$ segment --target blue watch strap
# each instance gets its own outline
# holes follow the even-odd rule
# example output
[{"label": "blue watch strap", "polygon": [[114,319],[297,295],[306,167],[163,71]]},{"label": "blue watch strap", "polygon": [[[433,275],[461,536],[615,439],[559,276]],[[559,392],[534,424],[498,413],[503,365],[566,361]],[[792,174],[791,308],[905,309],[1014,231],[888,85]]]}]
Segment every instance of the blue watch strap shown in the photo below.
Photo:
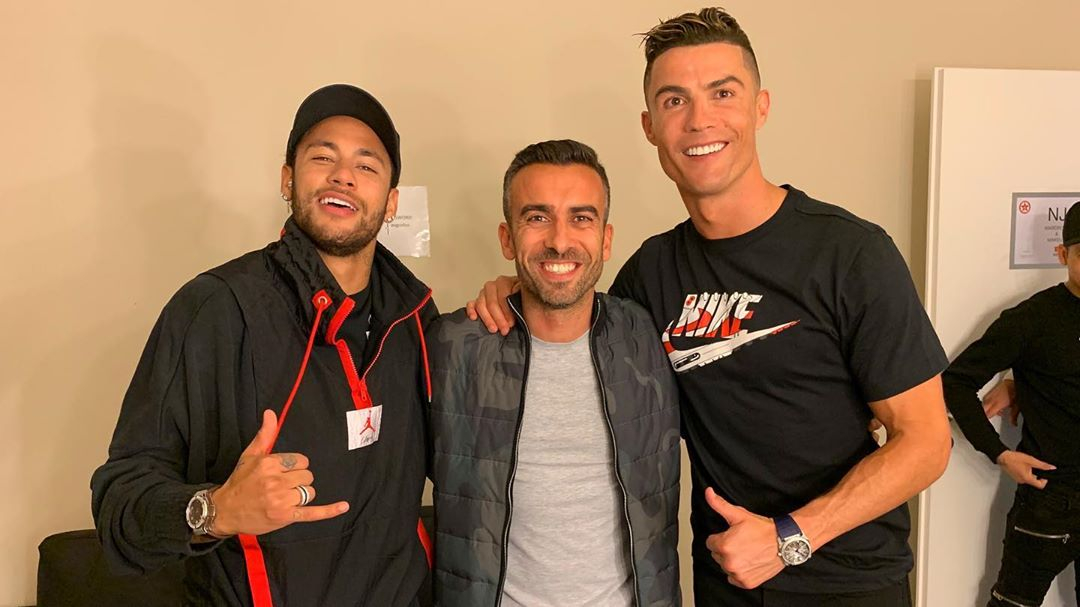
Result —
[{"label": "blue watch strap", "polygon": [[777,530],[778,537],[783,540],[789,537],[802,534],[801,529],[790,514],[786,514],[778,517],[774,517],[773,520]]}]

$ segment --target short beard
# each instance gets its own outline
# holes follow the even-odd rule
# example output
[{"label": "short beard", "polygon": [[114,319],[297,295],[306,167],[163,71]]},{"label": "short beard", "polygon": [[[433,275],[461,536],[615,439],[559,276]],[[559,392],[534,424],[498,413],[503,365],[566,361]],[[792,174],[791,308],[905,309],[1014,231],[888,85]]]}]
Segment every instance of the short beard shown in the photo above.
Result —
[{"label": "short beard", "polygon": [[[520,261],[515,260],[515,265],[522,290],[526,291],[543,307],[550,310],[563,310],[571,308],[579,304],[588,292],[593,289],[602,273],[603,263],[597,263],[585,267],[585,272],[576,283],[567,284],[564,289],[546,289],[541,282],[537,280],[521,265]],[[539,260],[558,260],[563,256],[550,252],[541,256]],[[575,261],[586,261],[578,257],[566,256],[565,259],[571,259]],[[526,261],[531,262],[538,260],[534,258]]]},{"label": "short beard", "polygon": [[295,185],[291,188],[290,207],[294,220],[299,228],[310,238],[319,251],[333,257],[348,257],[356,254],[368,246],[377,236],[382,226],[380,218],[385,212],[385,202],[381,213],[372,217],[366,215],[366,204],[361,201],[357,213],[361,215],[360,225],[350,233],[340,234],[320,233],[312,218],[314,213],[314,205],[301,206],[298,201]]}]

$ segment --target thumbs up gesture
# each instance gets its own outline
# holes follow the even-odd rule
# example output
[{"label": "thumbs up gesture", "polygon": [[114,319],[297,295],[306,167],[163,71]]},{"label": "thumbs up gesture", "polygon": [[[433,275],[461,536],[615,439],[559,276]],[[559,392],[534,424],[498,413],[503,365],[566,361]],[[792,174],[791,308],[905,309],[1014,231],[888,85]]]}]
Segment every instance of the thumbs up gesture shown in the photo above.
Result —
[{"label": "thumbs up gesture", "polygon": [[277,432],[277,419],[274,411],[266,410],[259,431],[243,453],[229,479],[212,493],[216,514],[213,526],[213,535],[223,537],[241,533],[257,535],[271,532],[296,522],[310,522],[337,517],[348,510],[348,503],[343,501],[324,506],[306,506],[315,498],[314,477],[308,467],[309,459],[300,453],[282,453],[268,454]]},{"label": "thumbs up gesture", "polygon": [[785,567],[778,554],[777,532],[775,525],[771,519],[753,513],[741,507],[731,504],[708,488],[704,493],[709,506],[729,523],[729,530],[708,536],[706,544],[714,559],[728,575],[728,581],[738,587],[748,589],[755,588],[779,573]]}]

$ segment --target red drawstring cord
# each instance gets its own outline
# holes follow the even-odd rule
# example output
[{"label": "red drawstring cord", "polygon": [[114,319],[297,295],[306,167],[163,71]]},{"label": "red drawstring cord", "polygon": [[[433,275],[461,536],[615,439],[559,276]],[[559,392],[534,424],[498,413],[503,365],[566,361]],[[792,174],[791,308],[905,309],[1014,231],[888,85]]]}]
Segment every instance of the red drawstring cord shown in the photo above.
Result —
[{"label": "red drawstring cord", "polygon": [[[248,534],[239,534],[238,538],[243,549],[248,578],[255,607],[272,607],[273,603],[263,553],[256,537]],[[282,427],[305,373],[320,322],[322,314],[331,305],[331,298],[321,290],[313,296],[312,301],[316,310],[316,314],[304,355],[295,383],[279,417],[275,433],[266,453],[270,452]]]},{"label": "red drawstring cord", "polygon": [[432,387],[428,355],[423,327],[420,319],[418,310],[414,315],[416,320],[421,348],[422,357],[425,375],[428,402],[432,401]]},{"label": "red drawstring cord", "polygon": [[288,398],[280,413],[276,432],[269,448],[272,447],[291,407],[306,370],[310,357],[322,314],[331,305],[331,298],[321,289],[313,298],[312,301],[316,309],[316,314],[299,371],[296,380]]}]

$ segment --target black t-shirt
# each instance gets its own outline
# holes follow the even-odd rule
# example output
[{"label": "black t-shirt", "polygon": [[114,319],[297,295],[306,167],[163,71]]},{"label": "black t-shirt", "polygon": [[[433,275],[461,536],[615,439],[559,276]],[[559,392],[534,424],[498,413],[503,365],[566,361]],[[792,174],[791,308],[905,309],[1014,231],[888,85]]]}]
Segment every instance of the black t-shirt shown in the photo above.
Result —
[{"label": "black t-shirt", "polygon": [[356,293],[348,296],[355,302],[354,307],[338,332],[345,340],[357,366],[357,371],[362,373],[364,365],[369,358],[367,349],[372,320],[372,305],[374,286],[374,268],[367,287]]},{"label": "black t-shirt", "polygon": [[1080,443],[1076,439],[1080,426],[1080,299],[1062,283],[1036,294],[1012,308],[1004,311],[979,340],[973,343],[958,356],[943,376],[946,401],[963,433],[974,447],[994,461],[1006,448],[984,413],[976,392],[999,371],[1011,368],[1015,377],[1017,394],[1024,420],[1019,450],[1058,467],[1053,471],[1038,471],[1038,476],[1080,489]]},{"label": "black t-shirt", "polygon": [[[853,466],[878,447],[867,428],[872,415],[867,403],[897,395],[939,374],[948,361],[919,301],[907,267],[889,236],[879,227],[785,185],[789,191],[779,210],[762,225],[738,237],[714,240],[702,238],[689,220],[665,233],[648,239],[622,268],[610,292],[636,300],[650,310],[679,381],[683,407],[683,428],[692,464],[692,517],[695,575],[727,576],[710,558],[704,540],[728,526],[704,501],[704,489],[711,486],[728,500],[760,515],[773,516],[792,512],[834,487]],[[806,564],[784,570],[765,586],[792,592],[852,592],[882,588],[903,579],[913,564],[908,542],[910,524],[906,504],[823,545]]]}]

